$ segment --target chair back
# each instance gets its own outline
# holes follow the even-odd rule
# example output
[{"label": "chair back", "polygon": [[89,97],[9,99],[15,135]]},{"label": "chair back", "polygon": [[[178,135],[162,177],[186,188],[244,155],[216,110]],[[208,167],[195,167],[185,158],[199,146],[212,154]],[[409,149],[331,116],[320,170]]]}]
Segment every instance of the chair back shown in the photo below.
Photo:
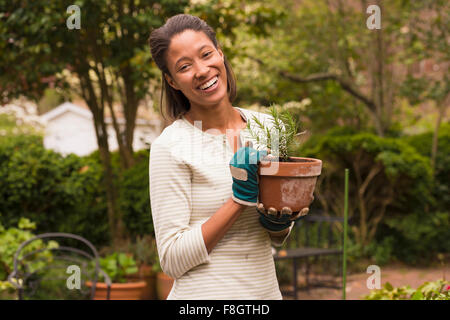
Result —
[{"label": "chair back", "polygon": [[[100,268],[98,252],[91,242],[80,236],[68,233],[45,233],[36,236],[22,243],[17,250],[14,256],[13,272],[8,277],[8,281],[17,288],[19,299],[46,300],[76,300],[93,299],[95,295],[96,284],[101,274],[108,286],[108,300],[111,281],[107,274]],[[92,282],[90,286],[85,285],[87,281]]]}]

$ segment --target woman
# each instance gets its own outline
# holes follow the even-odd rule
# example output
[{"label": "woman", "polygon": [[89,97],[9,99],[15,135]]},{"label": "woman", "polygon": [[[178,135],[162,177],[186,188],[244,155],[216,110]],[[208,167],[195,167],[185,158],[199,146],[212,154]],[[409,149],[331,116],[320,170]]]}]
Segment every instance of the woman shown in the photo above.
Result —
[{"label": "woman", "polygon": [[[167,299],[281,299],[270,243],[280,246],[291,230],[293,222],[258,214],[256,209],[258,189],[257,178],[257,163],[266,153],[244,145],[251,140],[246,129],[247,120],[255,115],[263,122],[271,123],[268,115],[233,107],[232,102],[236,94],[235,79],[230,65],[218,44],[213,30],[202,20],[194,16],[181,14],[170,18],[162,27],[152,31],[149,41],[152,56],[162,73],[163,86],[161,95],[166,94],[166,111],[173,121],[152,144],[150,158],[150,195],[153,221],[161,266],[164,272],[175,279],[174,285]],[[252,160],[245,162],[239,160],[250,156]]]}]

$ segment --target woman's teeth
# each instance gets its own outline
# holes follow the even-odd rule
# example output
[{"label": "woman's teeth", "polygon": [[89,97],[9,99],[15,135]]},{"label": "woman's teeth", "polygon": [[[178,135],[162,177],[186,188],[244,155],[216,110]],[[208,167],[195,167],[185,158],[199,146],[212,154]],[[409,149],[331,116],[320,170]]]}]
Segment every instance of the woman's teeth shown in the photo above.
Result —
[{"label": "woman's teeth", "polygon": [[215,77],[203,85],[201,86],[200,87],[201,90],[204,90],[210,87],[215,84],[218,79],[218,76]]}]

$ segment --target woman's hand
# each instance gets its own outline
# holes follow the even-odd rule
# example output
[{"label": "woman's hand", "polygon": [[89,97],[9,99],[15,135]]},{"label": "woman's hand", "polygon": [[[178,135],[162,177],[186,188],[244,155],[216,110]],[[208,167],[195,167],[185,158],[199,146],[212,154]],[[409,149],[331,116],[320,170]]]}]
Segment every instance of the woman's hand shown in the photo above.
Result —
[{"label": "woman's hand", "polygon": [[258,176],[258,164],[262,158],[264,158],[268,153],[268,151],[259,151],[253,148],[251,142],[246,142],[245,147],[241,147],[234,155],[230,162],[230,169],[233,180],[233,184],[232,187],[233,193],[232,197],[235,202],[249,206],[257,206],[259,188],[258,185],[259,181]]},{"label": "woman's hand", "polygon": [[305,217],[309,211],[307,207],[298,212],[293,215],[292,209],[288,207],[283,207],[280,213],[274,208],[268,208],[266,209],[262,203],[257,203],[257,211],[259,212],[260,216],[259,220],[262,226],[269,231],[274,232],[278,232],[286,229],[290,227],[293,221],[299,220]]}]

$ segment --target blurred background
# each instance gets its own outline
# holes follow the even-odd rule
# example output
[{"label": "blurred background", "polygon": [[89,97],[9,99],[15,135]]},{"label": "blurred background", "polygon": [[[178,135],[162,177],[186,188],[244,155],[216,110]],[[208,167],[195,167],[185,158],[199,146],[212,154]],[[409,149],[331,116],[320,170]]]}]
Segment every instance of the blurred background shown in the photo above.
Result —
[{"label": "blurred background", "polygon": [[[446,0],[391,1],[341,0],[160,0],[106,0],[34,1],[0,0],[0,240],[0,291],[10,289],[4,280],[11,271],[11,256],[20,243],[35,234],[58,231],[77,234],[89,239],[104,255],[123,251],[135,259],[137,266],[153,266],[154,273],[160,271],[154,245],[153,232],[149,195],[148,171],[149,151],[152,142],[168,124],[159,115],[161,74],[152,59],[147,41],[151,30],[162,25],[167,18],[179,13],[196,14],[212,26],[237,78],[237,97],[232,105],[264,112],[271,105],[290,110],[307,134],[295,155],[323,159],[323,170],[318,182],[311,212],[320,211],[332,216],[342,216],[344,207],[344,168],[350,168],[349,233],[349,272],[364,272],[368,264],[448,268],[450,246],[450,127],[449,122],[450,4]],[[366,10],[371,4],[380,7],[380,28],[369,28],[372,14]],[[276,263],[281,285],[289,272],[288,266]]]}]

